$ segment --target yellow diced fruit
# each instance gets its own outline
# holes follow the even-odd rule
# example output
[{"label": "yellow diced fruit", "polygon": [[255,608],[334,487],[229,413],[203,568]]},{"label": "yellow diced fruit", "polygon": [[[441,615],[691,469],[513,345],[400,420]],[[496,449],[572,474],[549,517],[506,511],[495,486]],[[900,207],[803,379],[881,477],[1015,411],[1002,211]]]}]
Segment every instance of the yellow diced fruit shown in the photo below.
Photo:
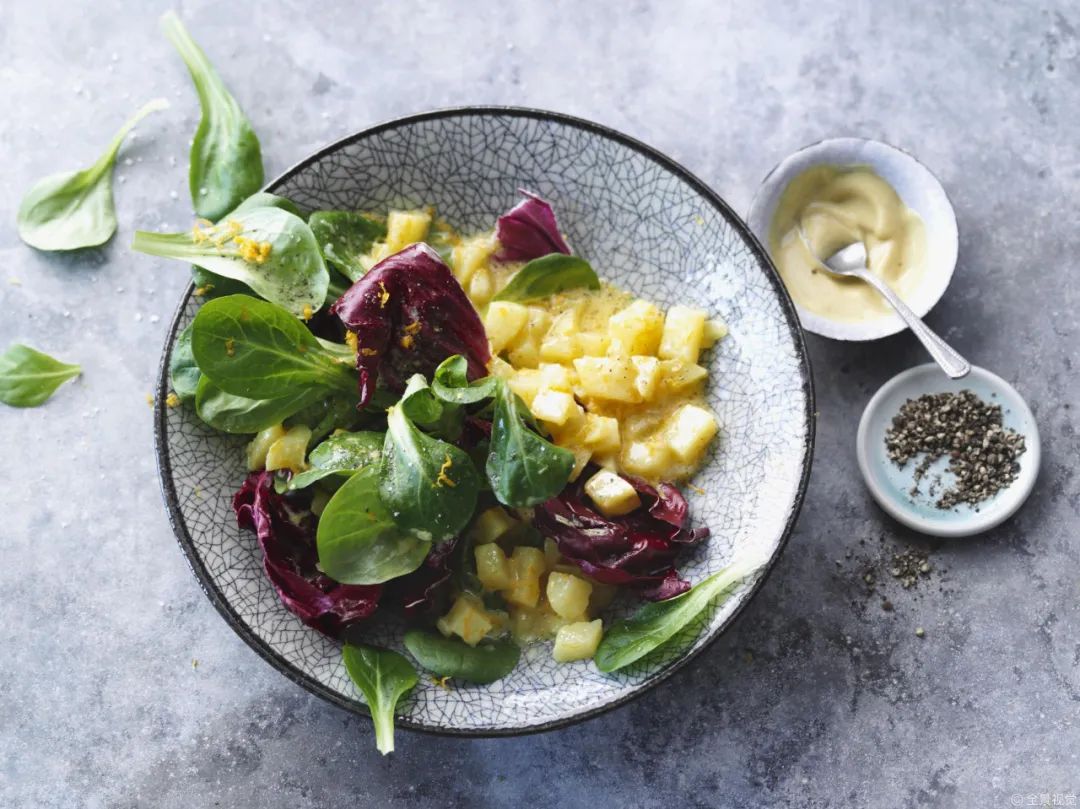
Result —
[{"label": "yellow diced fruit", "polygon": [[583,332],[577,335],[578,339],[578,345],[582,354],[588,356],[605,356],[611,340],[606,335],[593,332]]},{"label": "yellow diced fruit", "polygon": [[528,306],[528,319],[526,329],[528,333],[537,341],[537,344],[547,333],[551,324],[551,317],[545,309],[535,306]]},{"label": "yellow diced fruit", "polygon": [[360,257],[360,263],[367,272],[378,263],[396,251],[391,249],[387,243],[383,242],[378,242],[372,246],[369,252],[365,255]]},{"label": "yellow diced fruit", "polygon": [[664,318],[659,309],[651,303],[638,299],[625,309],[611,317],[608,327],[610,342],[607,353],[611,356],[654,355],[660,343],[663,330]]},{"label": "yellow diced fruit", "polygon": [[637,368],[628,357],[609,357],[605,358],[583,357],[572,361],[578,374],[580,386],[586,396],[630,403],[636,403],[642,400],[636,384],[638,373]]},{"label": "yellow diced fruit", "polygon": [[718,425],[712,413],[700,406],[690,404],[682,406],[671,418],[667,428],[667,442],[673,451],[681,461],[688,463],[696,462],[718,431]]},{"label": "yellow diced fruit", "polygon": [[707,376],[707,370],[698,364],[688,363],[681,360],[662,360],[660,364],[661,376],[661,386],[670,393],[679,393],[704,380]]},{"label": "yellow diced fruit", "polygon": [[583,471],[589,462],[592,456],[591,450],[580,446],[576,447],[572,447],[571,451],[574,457],[574,464],[569,477],[570,482],[576,481]]},{"label": "yellow diced fruit", "polygon": [[493,356],[488,364],[489,375],[508,380],[512,379],[516,372],[511,364],[496,356]]},{"label": "yellow diced fruit", "polygon": [[595,654],[602,637],[602,623],[600,619],[587,622],[579,622],[568,624],[560,628],[556,635],[553,652],[553,657],[556,662],[563,663],[590,658]]},{"label": "yellow diced fruit", "polygon": [[543,364],[539,367],[540,377],[545,387],[560,391],[572,392],[575,384],[575,375],[571,368],[557,364]]},{"label": "yellow diced fruit", "polygon": [[431,223],[431,215],[426,211],[419,210],[405,211],[390,210],[387,217],[387,235],[385,241],[390,253],[395,253],[412,244],[422,241],[426,236]]},{"label": "yellow diced fruit", "polygon": [[526,368],[517,371],[508,380],[508,384],[511,390],[521,398],[529,406],[544,386],[541,374],[535,369]]},{"label": "yellow diced fruit", "polygon": [[618,475],[606,470],[601,470],[593,475],[585,484],[585,491],[602,514],[609,517],[622,516],[632,511],[641,505],[640,499],[634,487],[627,481]]},{"label": "yellow diced fruit", "polygon": [[718,319],[711,319],[705,322],[703,333],[702,344],[702,348],[710,348],[717,342],[727,336],[729,332],[727,325],[722,321]]},{"label": "yellow diced fruit", "polygon": [[609,453],[618,451],[621,444],[619,429],[619,423],[616,418],[596,415],[592,413],[587,413],[583,439],[585,445],[597,453]]},{"label": "yellow diced fruit", "polygon": [[258,471],[264,469],[269,448],[287,433],[280,423],[267,428],[258,433],[247,446],[246,453],[247,467],[249,471]]},{"label": "yellow diced fruit", "polygon": [[660,368],[660,362],[657,358],[649,356],[632,356],[631,360],[637,371],[635,382],[635,387],[642,401],[648,401],[654,398],[658,390],[661,377]]},{"label": "yellow diced fruit", "polygon": [[269,470],[288,469],[295,473],[300,472],[307,468],[306,459],[307,449],[312,433],[311,429],[304,425],[298,425],[289,429],[287,433],[272,444],[267,451],[265,468]]},{"label": "yellow diced fruit", "polygon": [[520,340],[508,351],[507,355],[510,362],[515,368],[530,368],[535,369],[539,363],[540,357],[539,340],[532,336]]},{"label": "yellow diced fruit", "polygon": [[488,303],[494,293],[493,283],[491,274],[489,270],[485,268],[480,268],[473,274],[468,283],[468,296],[473,303],[478,306],[482,306]]},{"label": "yellow diced fruit", "polygon": [[474,646],[495,628],[497,623],[487,612],[482,603],[476,596],[469,594],[461,594],[447,613],[435,623],[437,627],[444,636],[457,635],[466,643]]},{"label": "yellow diced fruit", "polygon": [[569,362],[581,354],[578,339],[582,309],[581,305],[577,305],[558,315],[551,324],[540,345],[540,351],[541,359],[547,362]]},{"label": "yellow diced fruit", "polygon": [[537,418],[548,423],[561,426],[565,425],[572,420],[583,417],[583,409],[576,402],[572,393],[542,388],[536,395],[530,405],[530,409]]},{"label": "yellow diced fruit", "polygon": [[657,355],[664,359],[679,359],[689,363],[696,363],[701,349],[706,318],[706,313],[701,310],[683,306],[674,306],[668,311]]},{"label": "yellow diced fruit", "polygon": [[624,450],[622,458],[622,467],[629,473],[652,479],[660,478],[671,462],[671,450],[666,446],[654,441],[645,442],[636,441],[629,444]]},{"label": "yellow diced fruit", "polygon": [[454,247],[451,257],[455,278],[463,285],[467,284],[477,270],[487,267],[489,258],[496,246],[493,237],[479,237],[474,239],[469,239]]},{"label": "yellow diced fruit", "polygon": [[495,542],[519,522],[508,514],[504,509],[498,506],[494,506],[482,512],[475,520],[470,530],[471,536],[475,545],[481,545]]},{"label": "yellow diced fruit", "polygon": [[[547,638],[555,636],[562,627],[573,621],[559,615],[550,609],[550,605],[544,605],[537,614],[537,627],[538,635],[543,638]],[[577,616],[577,619],[581,620],[585,616]]]},{"label": "yellow diced fruit", "polygon": [[540,589],[540,577],[546,570],[543,551],[537,548],[526,546],[519,546],[514,549],[510,561],[513,580],[508,588],[502,591],[507,601],[518,606],[535,607],[539,601]]},{"label": "yellow diced fruit", "polygon": [[484,325],[491,348],[493,354],[497,354],[513,343],[518,335],[522,333],[528,319],[528,311],[526,307],[520,304],[506,301],[494,301],[489,306],[484,318]]},{"label": "yellow diced fruit", "polygon": [[619,453],[615,452],[609,453],[595,453],[592,458],[592,462],[604,469],[611,471],[617,471],[619,466]]},{"label": "yellow diced fruit", "polygon": [[556,614],[566,619],[577,620],[585,617],[589,602],[592,586],[589,582],[577,576],[558,572],[551,572],[548,577],[546,588],[546,595],[548,603]]},{"label": "yellow diced fruit", "polygon": [[550,570],[558,564],[561,558],[557,543],[552,538],[544,538],[544,552],[545,562],[548,570]]},{"label": "yellow diced fruit", "polygon": [[512,584],[512,576],[509,563],[501,547],[494,542],[475,546],[474,551],[477,575],[484,588],[494,591],[505,589]]}]

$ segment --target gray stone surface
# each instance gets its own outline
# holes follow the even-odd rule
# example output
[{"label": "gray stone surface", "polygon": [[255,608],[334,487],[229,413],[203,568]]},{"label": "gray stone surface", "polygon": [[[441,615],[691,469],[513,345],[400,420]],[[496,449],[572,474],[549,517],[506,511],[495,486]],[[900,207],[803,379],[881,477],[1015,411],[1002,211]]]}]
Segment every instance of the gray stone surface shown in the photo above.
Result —
[{"label": "gray stone surface", "polygon": [[[235,637],[200,592],[171,536],[158,495],[147,404],[166,324],[187,277],[127,251],[132,229],[187,225],[186,148],[198,111],[182,66],[156,29],[161,4],[8,0],[0,5],[0,345],[19,339],[84,365],[85,376],[40,410],[0,412],[5,474],[0,507],[0,807],[477,806],[1007,806],[1031,796],[1080,796],[1080,690],[1077,414],[1075,231],[1070,198],[1080,183],[1080,41],[1076,6],[962,2],[562,3],[237,3],[185,2],[181,11],[250,115],[262,139],[270,176],[328,141],[383,119],[436,106],[472,103],[523,104],[562,110],[615,126],[673,155],[745,212],[759,178],[790,150],[826,135],[857,134],[885,139],[914,152],[938,173],[953,197],[961,229],[961,263],[950,292],[929,320],[973,360],[1003,375],[1027,395],[1044,432],[1042,480],[1025,509],[1006,525],[978,539],[931,543],[895,526],[867,499],[853,458],[854,431],[862,405],[881,382],[924,357],[908,335],[852,347],[811,338],[820,409],[815,470],[800,525],[772,578],[735,627],[688,670],[628,707],[564,731],[517,739],[466,741],[402,733],[394,758],[376,755],[367,722],[322,703],[277,674]],[[174,108],[147,121],[122,152],[116,185],[121,231],[108,246],[73,256],[38,254],[18,242],[13,225],[18,198],[37,176],[90,162],[126,115],[155,94],[168,96]],[[882,566],[892,613],[864,594],[863,567],[908,546],[931,550],[936,572],[913,592],[900,589]]]}]

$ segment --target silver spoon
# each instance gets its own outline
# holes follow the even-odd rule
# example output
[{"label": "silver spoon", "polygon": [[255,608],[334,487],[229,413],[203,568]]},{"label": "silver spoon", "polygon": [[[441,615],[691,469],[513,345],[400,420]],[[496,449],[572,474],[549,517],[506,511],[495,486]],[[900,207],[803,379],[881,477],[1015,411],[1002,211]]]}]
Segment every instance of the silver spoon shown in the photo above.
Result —
[{"label": "silver spoon", "polygon": [[[874,287],[895,310],[947,375],[954,379],[964,378],[970,371],[972,365],[927,326],[883,280],[868,270],[867,263],[867,252],[863,242],[856,242],[843,248],[819,263],[829,272],[835,275],[858,278]],[[803,233],[800,228],[800,235],[810,251],[811,255],[815,255]]]}]

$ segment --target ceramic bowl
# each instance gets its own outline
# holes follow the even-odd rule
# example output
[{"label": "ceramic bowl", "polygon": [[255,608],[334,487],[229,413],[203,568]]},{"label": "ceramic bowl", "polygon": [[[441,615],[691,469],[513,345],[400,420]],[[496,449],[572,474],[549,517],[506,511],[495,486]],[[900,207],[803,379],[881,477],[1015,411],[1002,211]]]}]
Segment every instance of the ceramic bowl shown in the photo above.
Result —
[{"label": "ceramic bowl", "polygon": [[[764,179],[753,201],[747,223],[762,244],[769,246],[769,230],[777,206],[784,191],[792,180],[804,171],[816,165],[869,166],[893,187],[906,206],[917,213],[924,221],[927,243],[927,267],[921,283],[907,304],[921,317],[931,310],[947,289],[955,268],[958,252],[958,233],[954,210],[942,185],[926,167],[909,154],[885,143],[857,138],[834,138],[815,143],[796,152],[777,165]],[[907,328],[903,321],[893,313],[869,321],[851,322],[828,319],[795,304],[801,323],[806,330],[833,339],[856,341],[874,340],[897,333]]]},{"label": "ceramic bowl", "polygon": [[[531,188],[551,200],[571,244],[607,279],[662,306],[691,302],[725,319],[731,334],[706,358],[711,372],[707,397],[723,426],[717,448],[695,481],[703,494],[690,494],[693,521],[712,528],[712,537],[679,564],[694,582],[740,558],[763,559],[766,563],[702,623],[694,640],[611,677],[599,672],[590,660],[561,666],[552,662],[549,643],[530,646],[513,674],[491,685],[442,688],[425,678],[399,706],[401,727],[464,735],[508,735],[560,726],[616,706],[665,679],[715,639],[753,595],[792,530],[806,487],[813,441],[813,396],[809,369],[796,314],[764,251],[727,204],[685,170],[647,146],[596,124],[552,113],[514,108],[463,108],[416,115],[364,130],[316,152],[269,184],[268,190],[288,197],[306,209],[349,208],[368,210],[434,205],[457,229],[483,231],[518,200],[517,188]],[[311,692],[359,714],[367,711],[343,668],[339,644],[304,625],[282,606],[264,575],[254,535],[237,529],[229,499],[245,477],[241,440],[208,430],[187,407],[163,407],[168,390],[167,363],[176,335],[192,320],[198,304],[189,289],[180,302],[163,355],[156,419],[156,437],[162,488],[175,533],[207,595],[235,631],[272,665]],[[401,626],[380,612],[365,629],[368,641],[401,649]],[[621,605],[606,617],[624,615],[630,605]]]},{"label": "ceramic bowl", "polygon": [[[977,534],[997,526],[1017,511],[1030,494],[1038,475],[1041,451],[1039,433],[1033,414],[1023,398],[1009,383],[985,369],[974,367],[968,376],[959,380],[951,380],[932,362],[904,371],[882,386],[866,406],[857,432],[857,456],[861,472],[872,496],[887,513],[903,524],[922,533],[944,537],[961,537]],[[886,455],[885,435],[894,417],[906,401],[928,393],[956,392],[970,390],[983,400],[1001,406],[1003,427],[1024,434],[1026,451],[1019,457],[1020,473],[1011,485],[977,507],[965,503],[944,511],[936,507],[931,492],[932,480],[941,475],[943,485],[947,485],[949,476],[941,474],[948,462],[944,458],[931,468],[916,496],[912,494],[916,460],[898,468]]]}]

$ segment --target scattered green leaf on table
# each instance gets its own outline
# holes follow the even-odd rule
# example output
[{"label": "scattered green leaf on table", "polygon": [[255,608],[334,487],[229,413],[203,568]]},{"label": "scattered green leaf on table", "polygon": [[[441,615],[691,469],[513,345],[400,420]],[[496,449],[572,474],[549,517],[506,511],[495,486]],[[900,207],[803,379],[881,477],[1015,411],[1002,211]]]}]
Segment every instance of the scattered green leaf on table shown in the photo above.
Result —
[{"label": "scattered green leaf on table", "polygon": [[440,677],[449,677],[477,684],[488,684],[504,677],[514,669],[520,657],[520,647],[508,640],[487,641],[472,647],[458,638],[448,638],[434,632],[415,629],[406,632],[404,636],[405,647],[423,668]]},{"label": "scattered green leaf on table", "polygon": [[398,701],[416,685],[419,679],[416,670],[404,656],[393,651],[363,644],[345,644],[343,651],[344,664],[351,679],[363,695],[372,717],[375,731],[377,749],[384,755],[394,751],[394,713]]},{"label": "scattered green leaf on table", "polygon": [[198,383],[195,400],[196,413],[204,423],[223,432],[233,434],[252,434],[282,422],[304,408],[325,397],[327,393],[318,387],[298,388],[279,398],[257,399],[234,395],[224,391],[204,375]]},{"label": "scattered green leaf on table", "polygon": [[538,434],[535,420],[522,400],[510,389],[505,380],[499,379],[497,383],[489,453],[486,466],[487,476],[496,498],[504,505],[517,508],[534,506],[556,495],[565,487],[574,466],[574,456],[569,450],[557,446]]},{"label": "scattered green leaf on table", "polygon": [[731,590],[753,571],[753,567],[737,564],[728,567],[706,578],[686,592],[673,598],[644,605],[629,618],[615,624],[606,632],[594,656],[595,663],[601,672],[610,673],[625,667],[639,660],[668,641],[706,611],[725,592]]},{"label": "scattered green leaf on table", "polygon": [[351,281],[357,281],[368,270],[361,259],[370,251],[372,244],[386,236],[386,224],[356,212],[348,211],[316,211],[311,214],[308,221],[326,260],[333,265]]},{"label": "scattered green leaf on table", "polygon": [[49,251],[70,250],[100,245],[107,241],[117,229],[117,222],[112,189],[112,176],[118,152],[125,137],[147,114],[167,108],[169,103],[164,99],[155,99],[140,109],[116,134],[104,154],[89,169],[54,174],[44,178],[34,185],[22,200],[17,216],[17,226],[20,239],[37,249]]},{"label": "scattered green leaf on table", "polygon": [[134,250],[159,257],[173,258],[197,265],[215,274],[241,282],[266,300],[283,307],[297,317],[309,317],[325,304],[330,277],[312,232],[301,218],[280,208],[260,207],[238,213],[218,224],[179,233],[158,233],[136,231],[132,244]]},{"label": "scattered green leaf on table", "polygon": [[577,288],[600,289],[600,281],[590,264],[580,257],[558,253],[553,253],[530,261],[510,279],[507,285],[494,296],[493,300],[518,302],[522,303],[549,297],[555,294]]},{"label": "scattered green leaf on table", "polygon": [[216,221],[262,187],[264,176],[260,145],[251,125],[203,52],[191,37],[177,15],[170,11],[163,16],[161,22],[164,33],[182,57],[189,71],[199,98],[202,114],[190,151],[189,184],[194,209],[200,216]]},{"label": "scattered green leaf on table", "polygon": [[385,437],[383,433],[371,431],[338,433],[327,438],[311,450],[308,457],[310,468],[291,478],[288,483],[288,489],[293,490],[301,489],[330,476],[351,477],[355,472],[368,467],[379,467],[381,461]]},{"label": "scattered green leaf on table", "polygon": [[14,344],[0,356],[0,402],[15,407],[36,407],[47,401],[61,384],[80,375],[81,369],[78,365],[66,364],[30,347],[20,344]]},{"label": "scattered green leaf on table", "polygon": [[398,525],[429,541],[442,541],[457,535],[473,516],[480,486],[479,476],[468,454],[454,445],[425,434],[412,423],[399,403],[389,409],[384,454],[385,467],[380,492],[383,500]]},{"label": "scattered green leaf on table", "polygon": [[188,324],[179,334],[172,348],[169,365],[171,385],[173,390],[182,403],[189,404],[194,402],[202,375],[194,358],[191,348],[191,338],[192,324]]}]

